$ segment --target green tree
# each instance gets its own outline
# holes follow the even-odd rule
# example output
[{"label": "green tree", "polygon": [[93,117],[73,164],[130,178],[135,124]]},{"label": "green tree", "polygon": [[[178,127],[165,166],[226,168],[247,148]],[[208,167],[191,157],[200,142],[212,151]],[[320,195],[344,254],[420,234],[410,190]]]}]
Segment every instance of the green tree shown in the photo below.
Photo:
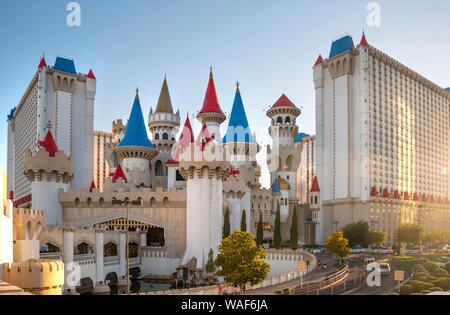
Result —
[{"label": "green tree", "polygon": [[358,246],[367,247],[373,244],[382,244],[385,240],[385,234],[382,232],[370,232],[368,222],[364,221],[360,221],[358,222],[354,222],[349,224],[345,226],[343,230],[345,239],[346,237],[349,241],[349,246],[352,247]]},{"label": "green tree", "polygon": [[211,248],[208,254],[208,260],[206,266],[205,264],[205,269],[207,273],[211,274],[215,272],[216,271],[216,267],[213,255],[214,255],[213,251]]},{"label": "green tree", "polygon": [[241,219],[241,231],[246,232],[247,230],[246,217],[246,213],[245,209],[243,209]]},{"label": "green tree", "polygon": [[349,241],[344,236],[344,235],[343,231],[338,231],[331,233],[328,237],[325,244],[325,248],[330,252],[335,254],[339,256],[340,260],[340,264],[342,262],[342,258],[346,256],[351,253],[351,249],[348,245]]},{"label": "green tree", "polygon": [[230,231],[231,229],[230,224],[229,207],[227,206],[224,218],[223,235],[223,239],[229,236],[230,236]]},{"label": "green tree", "polygon": [[400,225],[397,231],[397,241],[399,242],[403,242],[409,244],[419,244],[421,240],[423,232],[422,228],[416,224],[406,224]]},{"label": "green tree", "polygon": [[297,219],[297,214],[296,207],[294,207],[292,219],[292,222],[290,232],[290,247],[292,250],[296,250],[298,247],[298,238]]},{"label": "green tree", "polygon": [[280,205],[278,200],[277,203],[277,208],[275,220],[274,233],[273,238],[274,246],[276,249],[280,249],[281,247],[281,226],[280,209]]},{"label": "green tree", "polygon": [[248,232],[236,231],[228,237],[224,239],[219,247],[219,252],[216,261],[216,265],[219,269],[217,275],[224,277],[227,283],[240,287],[244,293],[246,284],[255,285],[260,283],[269,276],[270,266],[265,260],[266,253],[263,247],[256,244],[253,234]]},{"label": "green tree", "polygon": [[256,240],[257,244],[262,246],[263,244],[264,237],[263,226],[263,222],[262,213],[260,213],[259,221],[258,223],[256,236]]}]

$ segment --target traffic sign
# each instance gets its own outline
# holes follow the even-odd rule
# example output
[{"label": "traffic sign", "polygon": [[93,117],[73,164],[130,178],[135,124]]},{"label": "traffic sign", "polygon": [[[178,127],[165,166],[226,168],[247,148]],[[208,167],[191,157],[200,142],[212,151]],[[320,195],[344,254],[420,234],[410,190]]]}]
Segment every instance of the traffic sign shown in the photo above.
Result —
[{"label": "traffic sign", "polygon": [[304,273],[306,270],[306,265],[304,261],[300,261],[298,265],[298,271],[302,273]]},{"label": "traffic sign", "polygon": [[404,271],[402,270],[396,270],[394,274],[394,280],[397,281],[401,282],[404,281],[404,276],[405,278]]}]

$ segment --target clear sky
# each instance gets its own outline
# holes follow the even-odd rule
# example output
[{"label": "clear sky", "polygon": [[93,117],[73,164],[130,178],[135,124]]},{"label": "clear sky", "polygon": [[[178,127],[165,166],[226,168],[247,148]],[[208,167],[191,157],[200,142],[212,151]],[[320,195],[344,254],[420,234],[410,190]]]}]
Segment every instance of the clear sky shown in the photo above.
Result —
[{"label": "clear sky", "polygon": [[92,68],[98,80],[95,107],[95,130],[111,130],[111,120],[119,118],[127,119],[130,112],[136,86],[140,88],[141,103],[146,117],[151,105],[155,108],[164,75],[166,72],[174,108],[179,108],[184,118],[188,110],[192,114],[200,109],[205,92],[210,64],[214,67],[216,87],[223,110],[230,114],[237,79],[241,84],[241,91],[250,124],[259,132],[267,129],[269,121],[264,112],[283,92],[303,110],[298,122],[301,132],[314,133],[315,123],[312,66],[319,53],[328,56],[331,41],[347,33],[351,33],[358,44],[363,28],[370,43],[443,87],[450,87],[450,0],[390,0],[378,1],[381,8],[381,26],[372,26],[367,23],[369,1],[357,0],[275,0],[78,0],[81,7],[81,27],[68,27],[66,5],[71,1],[61,0],[2,0],[0,6],[0,68],[4,71],[0,78],[0,169],[6,168],[6,116],[11,108],[17,105],[36,69],[40,57],[44,51],[48,63],[53,65],[57,54],[75,59],[77,71],[86,73]]}]

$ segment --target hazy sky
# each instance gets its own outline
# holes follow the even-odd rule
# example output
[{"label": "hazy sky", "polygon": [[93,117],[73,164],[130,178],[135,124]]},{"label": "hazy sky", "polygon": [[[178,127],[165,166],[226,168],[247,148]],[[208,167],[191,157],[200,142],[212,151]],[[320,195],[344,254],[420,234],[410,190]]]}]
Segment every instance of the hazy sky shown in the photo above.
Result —
[{"label": "hazy sky", "polygon": [[[113,120],[119,118],[127,119],[133,102],[135,88],[139,87],[145,120],[151,106],[155,107],[164,75],[166,72],[174,107],[181,110],[183,120],[188,110],[192,114],[199,110],[203,101],[210,64],[214,67],[216,87],[223,110],[230,114],[237,79],[241,84],[241,91],[250,124],[259,132],[268,128],[269,121],[264,112],[283,92],[303,110],[298,123],[302,132],[314,133],[315,123],[312,66],[319,53],[328,56],[331,41],[347,33],[351,34],[357,44],[364,28],[370,43],[443,87],[450,87],[450,0],[415,1],[400,0],[378,1],[381,6],[381,26],[367,25],[367,6],[371,1],[355,0],[330,1],[282,0],[94,0],[81,0],[81,27],[68,27],[66,6],[70,1],[56,0],[0,1],[0,67],[3,71],[0,81],[0,169],[6,168],[6,116],[11,108],[17,105],[36,70],[40,57],[44,51],[48,63],[53,65],[57,54],[75,59],[77,71],[86,73],[92,68],[98,80],[95,107],[95,129],[109,131]],[[266,175],[263,183],[268,184]]]}]

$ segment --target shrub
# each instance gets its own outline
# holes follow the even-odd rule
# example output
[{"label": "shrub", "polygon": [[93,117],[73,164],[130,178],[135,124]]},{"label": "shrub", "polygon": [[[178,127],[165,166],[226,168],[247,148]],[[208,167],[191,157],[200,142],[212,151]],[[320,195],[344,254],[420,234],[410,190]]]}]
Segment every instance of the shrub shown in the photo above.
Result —
[{"label": "shrub", "polygon": [[404,284],[404,285],[400,287],[400,295],[408,295],[415,292],[415,290],[413,286],[406,284]]},{"label": "shrub", "polygon": [[424,282],[420,281],[412,280],[407,283],[413,287],[415,292],[419,292],[423,290],[426,290],[434,286],[436,286],[432,283]]},{"label": "shrub", "polygon": [[444,292],[444,290],[442,288],[438,287],[433,287],[429,289],[429,291],[434,292]]},{"label": "shrub", "polygon": [[446,291],[449,290],[450,290],[450,279],[448,278],[442,278],[437,280],[432,282],[432,283],[435,287],[439,287]]},{"label": "shrub", "polygon": [[431,282],[435,281],[440,279],[432,276],[429,276],[428,278],[427,276],[424,282],[426,282],[433,283]]},{"label": "shrub", "polygon": [[430,290],[423,290],[419,293],[421,293],[425,295],[433,292]]},{"label": "shrub", "polygon": [[419,278],[424,277],[425,278],[430,276],[431,275],[427,272],[422,272],[423,271],[419,272],[415,272],[414,277],[415,279],[416,277]]},{"label": "shrub", "polygon": [[421,272],[429,274],[427,273],[429,273],[427,269],[425,269],[422,265],[418,264],[416,264],[413,266],[414,268],[415,273],[419,273]]},{"label": "shrub", "polygon": [[433,271],[432,275],[438,277],[443,277],[448,275],[449,274],[447,270],[437,267],[439,268],[437,268]]},{"label": "shrub", "polygon": [[412,295],[425,295],[421,293],[411,293],[413,294],[409,294]]},{"label": "shrub", "polygon": [[427,281],[427,279],[428,277],[421,276],[419,277],[415,276],[411,279],[413,280],[423,282],[429,282],[431,281]]}]

